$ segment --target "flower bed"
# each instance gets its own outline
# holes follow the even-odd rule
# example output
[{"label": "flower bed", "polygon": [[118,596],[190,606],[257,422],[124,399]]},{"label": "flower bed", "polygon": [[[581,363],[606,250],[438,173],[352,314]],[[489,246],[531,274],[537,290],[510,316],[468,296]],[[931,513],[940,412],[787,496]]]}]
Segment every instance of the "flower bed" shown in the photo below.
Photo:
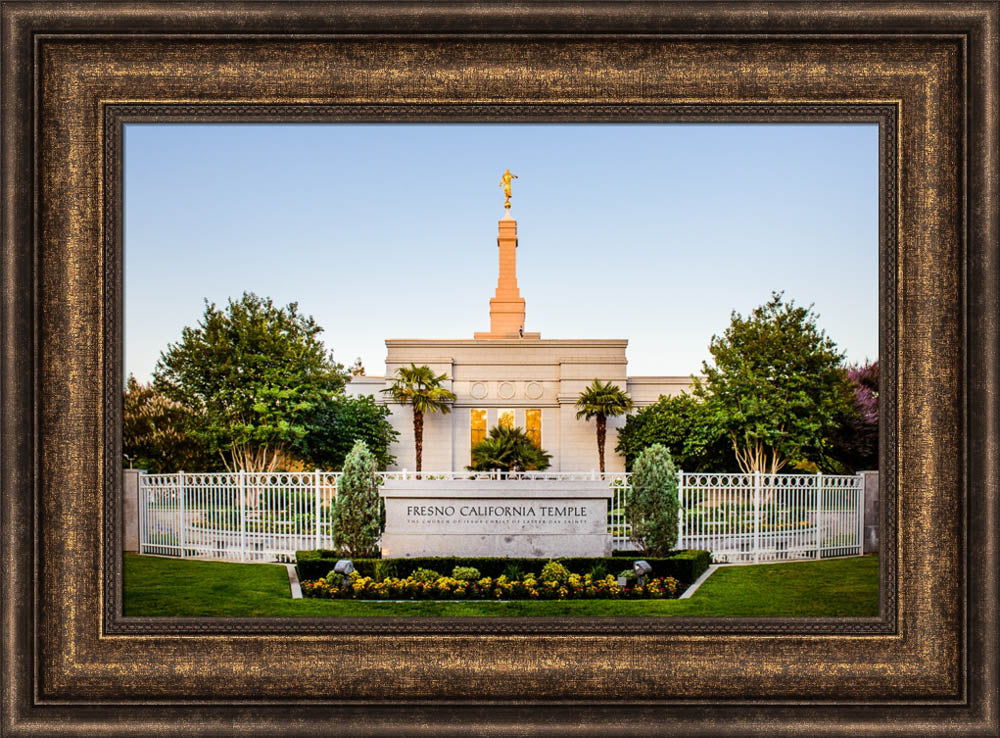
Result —
[{"label": "flower bed", "polygon": [[649,578],[643,587],[633,583],[621,587],[613,575],[594,580],[590,575],[571,574],[562,582],[552,580],[544,581],[532,575],[513,581],[502,575],[496,578],[486,577],[470,581],[442,575],[427,582],[410,576],[404,578],[387,577],[380,581],[355,573],[350,576],[350,585],[345,587],[340,576],[302,581],[303,596],[332,599],[387,600],[572,600],[595,599],[671,599],[677,597],[679,582],[671,577]]},{"label": "flower bed", "polygon": [[[539,574],[545,559],[516,557],[468,557],[425,557],[378,559],[350,557],[361,576],[368,576],[381,581],[386,576],[405,578],[419,568],[426,568],[442,573],[452,572],[455,566],[473,566],[485,576],[495,578],[505,574],[510,580],[523,577],[530,573]],[[555,559],[571,571],[587,573],[596,566],[603,566],[604,572],[614,574],[623,569],[630,569],[633,561],[640,558],[650,562],[655,576],[671,577],[684,584],[692,584],[711,565],[711,553],[701,550],[674,551],[669,557],[649,557],[637,552],[622,552],[612,557],[568,557]],[[299,580],[317,580],[326,575],[344,555],[336,551],[325,549],[295,551]],[[510,568],[520,569],[521,575],[513,576]]]}]

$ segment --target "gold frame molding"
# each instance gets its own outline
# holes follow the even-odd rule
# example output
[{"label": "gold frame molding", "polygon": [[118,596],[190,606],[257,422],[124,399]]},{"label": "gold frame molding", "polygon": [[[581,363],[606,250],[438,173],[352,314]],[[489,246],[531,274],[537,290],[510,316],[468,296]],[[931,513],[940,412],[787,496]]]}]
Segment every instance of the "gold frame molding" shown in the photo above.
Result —
[{"label": "gold frame molding", "polygon": [[[584,104],[521,103],[341,104],[305,105],[102,103],[104,155],[103,197],[104,297],[104,345],[112,347],[111,356],[122,356],[122,276],[117,268],[123,261],[121,220],[123,126],[135,122],[278,121],[319,122],[480,121],[531,122],[585,120],[595,122],[829,122],[873,123],[879,125],[880,294],[884,309],[879,322],[881,403],[893,408],[896,395],[896,335],[894,276],[897,259],[896,229],[885,226],[896,221],[898,190],[896,174],[898,103],[813,103],[806,105],[773,101],[761,104]],[[896,491],[896,427],[888,421],[880,431],[882,464],[880,558],[880,616],[873,618],[768,618],[764,619],[616,618],[365,618],[267,619],[231,621],[121,617],[120,455],[106,455],[104,483],[107,490],[104,523],[104,547],[104,634],[341,634],[349,633],[446,634],[623,634],[684,633],[807,634],[891,634],[897,632]],[[119,360],[105,363],[104,436],[108,449],[120,448],[121,394],[111,389],[123,386]]]},{"label": "gold frame molding", "polygon": [[[2,730],[12,736],[57,732],[286,735],[301,734],[588,733],[813,734],[822,730],[990,735],[998,729],[997,638],[997,217],[998,6],[994,4],[578,3],[146,3],[2,3],[3,228],[2,481]],[[121,616],[118,525],[121,358],[121,131],[129,120],[264,120],[708,120],[869,120],[880,125],[880,356],[884,369],[881,449],[886,515],[879,618],[818,621],[800,619],[639,621],[635,619],[483,620],[290,620],[135,619]]]}]

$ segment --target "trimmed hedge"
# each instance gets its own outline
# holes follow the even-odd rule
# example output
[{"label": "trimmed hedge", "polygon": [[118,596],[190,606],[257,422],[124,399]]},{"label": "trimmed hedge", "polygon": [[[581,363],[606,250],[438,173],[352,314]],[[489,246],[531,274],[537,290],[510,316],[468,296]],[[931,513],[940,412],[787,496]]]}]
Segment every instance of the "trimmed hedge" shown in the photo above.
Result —
[{"label": "trimmed hedge", "polygon": [[[516,566],[524,572],[538,575],[549,559],[510,557],[415,557],[390,559],[351,558],[359,575],[368,577],[393,576],[404,578],[419,568],[433,570],[448,577],[456,566],[469,566],[477,568],[483,577],[497,578],[510,566]],[[576,574],[587,574],[596,564],[603,564],[609,574],[617,575],[622,569],[630,568],[633,560],[644,559],[652,566],[654,577],[669,576],[686,585],[693,583],[711,564],[711,555],[709,551],[690,550],[675,552],[664,558],[647,558],[638,553],[626,556],[621,554],[611,557],[566,557],[554,559]],[[320,549],[316,550],[301,550],[296,552],[297,568],[300,580],[315,580],[326,576],[341,557],[333,550]]]}]

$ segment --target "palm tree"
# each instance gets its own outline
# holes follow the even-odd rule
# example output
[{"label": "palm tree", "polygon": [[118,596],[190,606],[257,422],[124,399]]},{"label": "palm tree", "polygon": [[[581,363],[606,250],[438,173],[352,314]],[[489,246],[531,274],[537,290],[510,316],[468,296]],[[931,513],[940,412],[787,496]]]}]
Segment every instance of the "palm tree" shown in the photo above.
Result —
[{"label": "palm tree", "polygon": [[518,427],[494,426],[490,431],[488,437],[474,446],[471,452],[473,462],[467,469],[475,471],[489,471],[495,469],[505,471],[546,470],[550,465],[551,455],[535,445],[522,428]]},{"label": "palm tree", "polygon": [[388,394],[398,403],[412,405],[416,458],[416,471],[420,472],[422,468],[422,455],[424,415],[440,411],[443,415],[450,412],[452,403],[456,400],[456,394],[440,386],[448,378],[446,374],[435,376],[431,368],[425,365],[419,367],[411,363],[411,367],[398,369],[392,385],[381,391]]},{"label": "palm tree", "polygon": [[592,384],[581,393],[575,404],[578,409],[577,418],[596,419],[600,471],[603,475],[605,469],[605,454],[606,422],[608,417],[620,416],[628,412],[632,407],[632,400],[624,391],[609,382],[603,383],[595,378]]}]

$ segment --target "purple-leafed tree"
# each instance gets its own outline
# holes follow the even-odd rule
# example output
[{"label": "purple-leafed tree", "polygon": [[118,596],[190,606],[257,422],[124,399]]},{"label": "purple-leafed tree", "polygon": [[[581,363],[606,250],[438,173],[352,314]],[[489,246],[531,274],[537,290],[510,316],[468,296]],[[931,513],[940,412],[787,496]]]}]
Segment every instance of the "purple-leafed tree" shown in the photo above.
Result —
[{"label": "purple-leafed tree", "polygon": [[846,367],[847,375],[854,392],[854,404],[853,413],[841,419],[837,429],[828,439],[827,456],[848,472],[878,469],[879,391],[879,374],[878,361]]}]

